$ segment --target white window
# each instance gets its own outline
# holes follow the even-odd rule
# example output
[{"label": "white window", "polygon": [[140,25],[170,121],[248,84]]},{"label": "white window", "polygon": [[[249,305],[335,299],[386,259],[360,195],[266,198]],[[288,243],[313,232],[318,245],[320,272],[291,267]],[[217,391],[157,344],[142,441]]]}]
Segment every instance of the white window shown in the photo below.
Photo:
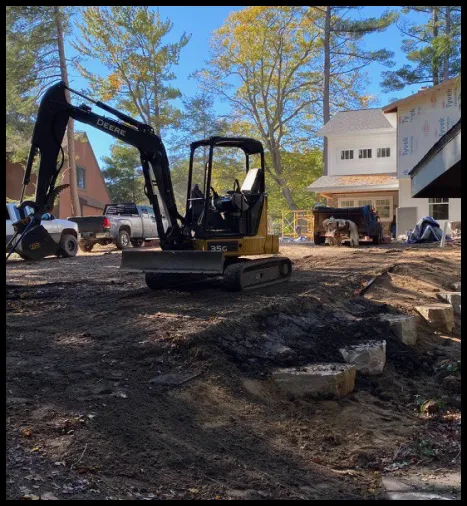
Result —
[{"label": "white window", "polygon": [[377,157],[380,158],[386,157],[390,157],[390,148],[377,148]]},{"label": "white window", "polygon": [[343,207],[341,208],[348,207],[355,207],[355,201],[353,200],[339,200],[338,205],[338,207]]},{"label": "white window", "polygon": [[78,166],[76,168],[77,180],[77,184],[78,188],[83,189],[87,188],[86,187],[86,169],[82,167]]},{"label": "white window", "polygon": [[359,157],[360,159],[365,158],[372,158],[372,149],[359,149]]},{"label": "white window", "polygon": [[392,219],[391,211],[392,209],[392,199],[390,198],[386,198],[384,199],[375,199],[375,203],[374,206],[377,212],[380,219],[381,220],[388,220]]},{"label": "white window", "polygon": [[438,220],[449,220],[449,198],[429,198],[429,214],[433,219]]},{"label": "white window", "polygon": [[371,197],[351,200],[347,198],[339,199],[338,202],[338,207],[359,207],[367,205],[371,206],[378,214],[379,218],[382,222],[388,222],[392,221],[393,215],[393,199],[392,195],[387,197]]},{"label": "white window", "polygon": [[344,160],[353,159],[353,150],[342,150],[341,153],[341,160]]}]

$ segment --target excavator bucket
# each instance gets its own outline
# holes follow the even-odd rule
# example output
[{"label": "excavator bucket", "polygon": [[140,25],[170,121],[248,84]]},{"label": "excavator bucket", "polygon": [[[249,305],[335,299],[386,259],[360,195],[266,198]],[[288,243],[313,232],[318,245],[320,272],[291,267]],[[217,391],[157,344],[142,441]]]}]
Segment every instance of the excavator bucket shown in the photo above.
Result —
[{"label": "excavator bucket", "polygon": [[223,274],[224,266],[224,257],[222,252],[200,251],[195,250],[179,251],[147,251],[135,249],[122,251],[121,269],[126,270],[135,270],[145,272],[183,274]]},{"label": "excavator bucket", "polygon": [[57,243],[52,238],[45,228],[41,224],[26,232],[22,239],[20,246],[22,255],[32,260],[39,260],[47,256],[56,254],[58,247]]}]

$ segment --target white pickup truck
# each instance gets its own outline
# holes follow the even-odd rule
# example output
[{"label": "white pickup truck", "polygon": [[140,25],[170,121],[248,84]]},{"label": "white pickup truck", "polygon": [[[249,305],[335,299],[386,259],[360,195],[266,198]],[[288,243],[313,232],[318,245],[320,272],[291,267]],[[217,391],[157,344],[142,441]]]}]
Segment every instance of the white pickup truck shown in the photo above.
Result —
[{"label": "white pickup truck", "polygon": [[[42,216],[41,221],[41,225],[45,228],[52,238],[57,244],[56,256],[61,257],[72,257],[76,256],[78,249],[78,244],[79,236],[77,224],[68,220],[58,219],[52,214],[47,213]],[[7,245],[15,233],[13,227],[13,223],[17,222],[34,211],[27,206],[22,213],[14,203],[6,203],[6,243]],[[21,244],[19,244],[15,251],[23,258],[25,258],[21,252]],[[11,248],[13,244],[10,244],[7,248],[7,252]],[[17,242],[18,237],[13,242]]]}]

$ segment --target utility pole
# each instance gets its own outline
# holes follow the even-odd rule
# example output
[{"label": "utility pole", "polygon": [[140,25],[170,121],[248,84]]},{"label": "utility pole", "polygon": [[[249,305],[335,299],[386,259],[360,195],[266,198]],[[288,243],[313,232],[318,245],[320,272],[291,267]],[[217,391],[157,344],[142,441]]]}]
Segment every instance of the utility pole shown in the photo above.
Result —
[{"label": "utility pole", "polygon": [[[69,175],[72,209],[72,216],[80,216],[81,212],[77,188],[77,181],[76,160],[75,149],[74,126],[74,121],[71,117],[68,122],[67,131],[67,146],[69,171]],[[57,27],[57,38],[60,66],[61,76],[66,85],[69,86],[67,69],[64,46],[64,40],[62,19],[59,5],[54,7],[55,19]],[[68,101],[71,102],[70,90],[66,89],[65,94]]]}]

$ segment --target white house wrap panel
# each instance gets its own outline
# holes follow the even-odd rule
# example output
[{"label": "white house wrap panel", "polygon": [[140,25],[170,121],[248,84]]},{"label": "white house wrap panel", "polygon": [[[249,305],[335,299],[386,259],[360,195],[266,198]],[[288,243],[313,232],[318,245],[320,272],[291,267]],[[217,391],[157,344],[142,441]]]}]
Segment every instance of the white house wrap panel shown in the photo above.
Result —
[{"label": "white house wrap panel", "polygon": [[408,173],[423,157],[430,149],[461,117],[460,103],[461,86],[460,81],[451,82],[432,91],[428,91],[422,95],[416,94],[412,100],[408,100],[399,106],[398,111],[397,144],[398,148],[398,178],[409,178]]}]

